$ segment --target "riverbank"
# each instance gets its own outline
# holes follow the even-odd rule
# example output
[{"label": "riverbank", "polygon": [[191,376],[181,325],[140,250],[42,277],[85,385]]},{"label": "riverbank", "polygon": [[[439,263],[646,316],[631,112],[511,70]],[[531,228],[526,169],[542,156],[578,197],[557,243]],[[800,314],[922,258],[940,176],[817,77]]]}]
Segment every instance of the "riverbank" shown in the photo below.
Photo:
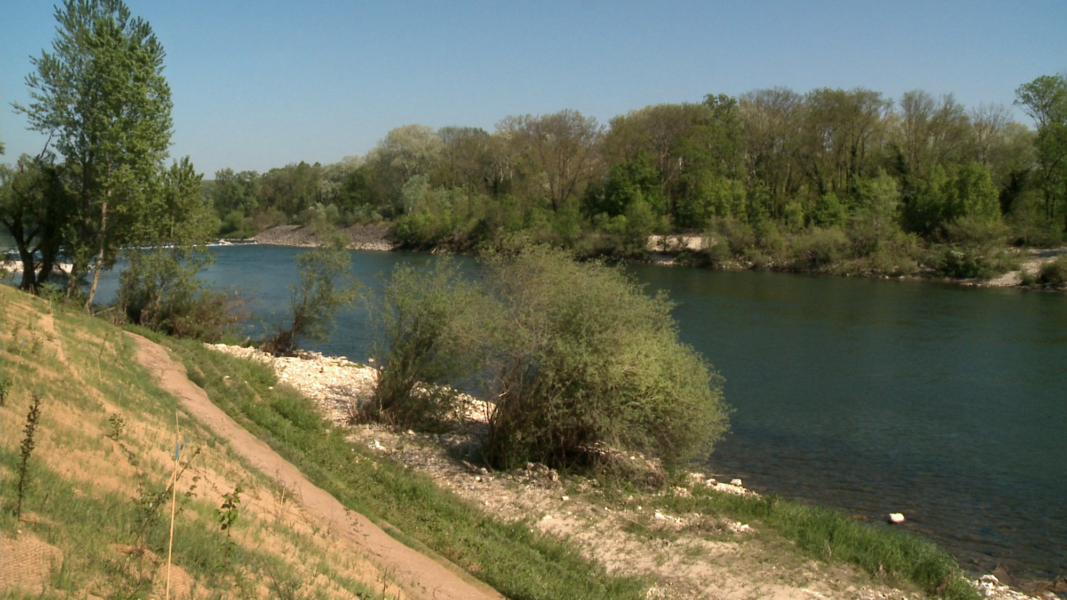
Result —
[{"label": "riverbank", "polygon": [[[310,228],[298,225],[282,225],[262,231],[251,239],[259,244],[300,247],[315,247],[318,243],[317,237],[311,232]],[[389,225],[360,225],[356,224],[341,230],[349,236],[351,242],[349,248],[357,250],[388,251],[397,249],[397,245],[389,239]]]},{"label": "riverbank", "polygon": [[[611,573],[651,578],[659,583],[649,597],[672,598],[765,597],[780,598],[918,598],[919,594],[890,588],[877,580],[840,563],[815,561],[805,557],[762,523],[680,509],[688,498],[711,491],[747,499],[757,496],[726,474],[693,474],[686,485],[648,495],[634,489],[624,497],[602,488],[596,481],[562,474],[533,463],[512,473],[491,472],[475,465],[474,450],[485,426],[476,409],[455,431],[441,436],[394,431],[378,425],[349,425],[350,407],[368,398],[374,384],[374,369],[347,360],[309,353],[297,358],[274,358],[250,348],[211,346],[214,350],[271,365],[280,381],[292,386],[317,403],[322,414],[347,431],[349,439],[386,458],[432,478],[441,487],[451,491],[497,517],[516,523],[524,518],[535,530],[569,538],[585,556],[606,566]],[[971,582],[985,598],[1020,599],[1028,596],[1003,586],[994,576],[988,575]]]},{"label": "riverbank", "polygon": [[[1034,289],[1026,280],[1036,277],[1042,267],[1067,253],[1067,247],[1057,248],[1012,248],[1007,251],[1017,256],[1018,268],[989,279],[940,277],[933,274],[903,275],[894,278],[946,282],[965,286],[980,287]],[[639,263],[661,266],[704,267],[708,261],[700,257],[707,251],[709,241],[699,234],[679,234],[675,235],[650,235],[646,244],[647,259]],[[400,245],[391,239],[388,224],[356,225],[342,229],[351,239],[350,249],[358,250],[389,251],[401,249]],[[318,238],[307,227],[296,225],[282,225],[264,231],[251,239],[259,244],[298,247],[316,247]],[[726,260],[715,264],[714,269],[742,271],[755,269],[754,264],[733,260]],[[807,271],[794,268],[779,268],[769,265],[759,270],[812,273],[826,273],[826,269]],[[871,273],[863,276],[878,278],[889,278],[883,274]],[[436,248],[430,253],[437,253],[442,249]]]}]

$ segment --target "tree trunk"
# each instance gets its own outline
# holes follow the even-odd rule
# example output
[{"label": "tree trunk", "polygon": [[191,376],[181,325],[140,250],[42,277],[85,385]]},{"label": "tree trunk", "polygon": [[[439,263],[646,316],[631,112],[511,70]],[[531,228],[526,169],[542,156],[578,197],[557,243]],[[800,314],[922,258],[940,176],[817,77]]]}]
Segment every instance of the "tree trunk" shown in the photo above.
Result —
[{"label": "tree trunk", "polygon": [[16,243],[20,259],[23,265],[23,272],[19,288],[23,290],[35,294],[37,285],[36,266],[33,256],[33,252],[27,248],[23,240],[16,238]]},{"label": "tree trunk", "polygon": [[108,200],[111,194],[110,190],[107,191],[106,198],[101,207],[101,226],[99,242],[99,248],[93,273],[92,281],[85,307],[87,311],[91,311],[91,307],[97,290],[100,276],[104,262],[108,231],[108,222],[107,218]]}]

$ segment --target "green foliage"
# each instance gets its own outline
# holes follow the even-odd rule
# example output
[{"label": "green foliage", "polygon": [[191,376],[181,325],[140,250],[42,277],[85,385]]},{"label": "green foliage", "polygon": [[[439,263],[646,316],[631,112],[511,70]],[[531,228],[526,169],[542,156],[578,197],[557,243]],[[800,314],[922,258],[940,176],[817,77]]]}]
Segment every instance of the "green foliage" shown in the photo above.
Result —
[{"label": "green foliage", "polygon": [[352,416],[356,419],[373,419],[402,427],[429,430],[440,428],[459,406],[460,395],[451,385],[472,374],[477,367],[478,350],[471,322],[481,311],[489,309],[488,300],[472,285],[462,280],[454,263],[440,259],[431,271],[398,264],[378,297],[371,302],[372,319],[379,337],[375,354],[378,360],[374,393],[366,406],[357,407]]},{"label": "green foliage", "polygon": [[1061,254],[1056,260],[1043,264],[1039,270],[1036,282],[1041,285],[1056,289],[1067,289],[1067,254]]},{"label": "green foliage", "polygon": [[17,469],[18,482],[16,488],[16,502],[13,512],[16,520],[20,519],[24,497],[31,483],[30,458],[36,446],[35,437],[40,416],[40,409],[41,395],[35,391],[32,395],[32,402],[25,421],[24,432],[25,436],[20,445],[20,457]]},{"label": "green foliage", "polygon": [[287,355],[294,351],[301,336],[322,340],[328,339],[331,326],[338,311],[353,304],[358,297],[359,283],[351,277],[351,258],[347,247],[348,239],[346,233],[330,228],[321,228],[316,233],[320,246],[297,255],[298,283],[291,287],[290,310],[293,318],[288,325],[279,325],[273,335],[261,345],[261,349],[275,355]]},{"label": "green foliage", "polygon": [[217,510],[216,516],[221,530],[226,532],[226,549],[227,565],[233,550],[233,544],[231,535],[232,529],[239,517],[241,500],[240,495],[243,491],[242,486],[238,483],[231,492],[222,495],[223,501]]},{"label": "green foliage", "polygon": [[75,208],[67,217],[69,226],[64,236],[74,262],[71,292],[80,275],[86,273],[91,262],[95,268],[86,304],[92,303],[100,273],[114,265],[118,248],[130,239],[126,236],[146,214],[146,202],[150,199],[169,147],[172,124],[170,90],[162,73],[164,50],[147,22],[133,16],[121,0],[66,1],[54,11],[58,26],[51,50],[31,59],[36,71],[25,78],[32,99],[28,106],[16,105],[16,109],[26,115],[31,129],[47,134],[76,176],[71,178],[72,192],[76,200]]},{"label": "green foliage", "polygon": [[811,226],[816,227],[836,227],[844,224],[847,217],[847,212],[845,206],[841,204],[836,195],[832,193],[819,195],[812,210],[809,214],[809,218]]},{"label": "green foliage", "polygon": [[843,260],[849,255],[850,243],[848,238],[842,230],[837,228],[815,228],[794,239],[791,250],[794,261],[805,270],[820,271],[829,269]]},{"label": "green foliage", "polygon": [[23,267],[20,288],[37,294],[41,286],[46,284],[57,261],[64,240],[63,235],[66,222],[73,207],[71,195],[65,190],[64,179],[68,174],[62,167],[54,164],[53,157],[43,154],[35,158],[21,156],[15,169],[0,164],[0,225],[11,235]]},{"label": "green foliage", "polygon": [[535,245],[488,258],[490,287],[505,307],[502,313],[489,321],[491,351],[485,397],[495,398],[485,453],[495,466],[508,467],[534,460],[568,467],[607,456],[608,450],[643,451],[671,469],[709,451],[726,429],[726,410],[722,400],[720,378],[697,353],[677,340],[677,327],[670,315],[671,304],[663,295],[648,296],[624,274],[597,263],[578,263],[561,251]]}]

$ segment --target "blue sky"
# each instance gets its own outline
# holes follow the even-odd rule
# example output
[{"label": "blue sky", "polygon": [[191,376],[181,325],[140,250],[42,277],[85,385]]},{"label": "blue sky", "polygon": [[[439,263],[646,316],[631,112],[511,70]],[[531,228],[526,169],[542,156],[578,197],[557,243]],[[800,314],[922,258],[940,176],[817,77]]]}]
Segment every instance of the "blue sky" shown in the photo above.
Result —
[{"label": "blue sky", "polygon": [[[699,101],[708,93],[735,95],[763,87],[786,86],[802,93],[817,87],[870,88],[896,99],[905,91],[921,88],[935,94],[952,93],[968,107],[987,102],[1012,104],[1015,88],[1041,75],[1067,71],[1067,2],[1062,0],[1020,1],[866,1],[640,2],[589,0],[571,1],[397,2],[169,0],[126,0],[133,13],[149,20],[167,52],[165,73],[172,89],[174,126],[172,157],[188,156],[209,179],[220,168],[264,170],[300,161],[329,163],[370,150],[390,129],[406,124],[479,126],[489,131],[506,115],[575,109],[606,123],[611,117],[653,103]],[[4,161],[13,162],[21,152],[39,153],[45,138],[25,129],[26,120],[11,109],[11,103],[28,101],[24,78],[31,68],[28,57],[50,47],[56,30],[52,7],[47,1],[0,2],[0,138],[8,148]]]}]

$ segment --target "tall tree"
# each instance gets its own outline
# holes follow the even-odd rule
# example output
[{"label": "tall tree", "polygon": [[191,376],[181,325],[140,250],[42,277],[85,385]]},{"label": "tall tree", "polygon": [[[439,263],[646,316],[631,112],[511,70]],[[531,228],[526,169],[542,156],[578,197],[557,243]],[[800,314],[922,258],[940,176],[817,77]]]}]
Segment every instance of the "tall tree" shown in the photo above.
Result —
[{"label": "tall tree", "polygon": [[804,164],[817,195],[833,193],[840,197],[850,197],[857,193],[859,178],[869,171],[871,155],[883,145],[884,119],[892,103],[880,93],[860,88],[849,90],[823,88],[811,91],[805,97],[801,152],[804,156]]},{"label": "tall tree", "polygon": [[111,267],[129,224],[141,216],[146,192],[160,173],[168,151],[172,127],[170,90],[162,72],[165,53],[148,23],[132,15],[121,0],[67,0],[54,11],[58,24],[51,52],[45,51],[31,61],[36,70],[26,77],[31,99],[29,106],[15,106],[27,116],[30,128],[48,135],[78,177],[73,185],[77,206],[70,241],[74,263],[73,283],[92,266],[93,274],[86,305],[91,306],[102,271]]},{"label": "tall tree", "polygon": [[602,133],[602,128],[593,117],[586,117],[577,111],[566,109],[555,113],[536,116],[529,115],[506,117],[497,127],[523,158],[534,178],[543,178],[543,189],[554,210],[558,211],[569,197],[578,197],[588,182],[593,179],[600,165],[596,147]]},{"label": "tall tree", "polygon": [[1016,104],[1021,105],[1037,126],[1037,136],[1035,140],[1035,148],[1040,169],[1041,186],[1044,193],[1046,218],[1051,221],[1054,217],[1056,203],[1064,202],[1065,229],[1067,229],[1067,73],[1053,76],[1042,76],[1029,83],[1020,86],[1016,91]]}]

